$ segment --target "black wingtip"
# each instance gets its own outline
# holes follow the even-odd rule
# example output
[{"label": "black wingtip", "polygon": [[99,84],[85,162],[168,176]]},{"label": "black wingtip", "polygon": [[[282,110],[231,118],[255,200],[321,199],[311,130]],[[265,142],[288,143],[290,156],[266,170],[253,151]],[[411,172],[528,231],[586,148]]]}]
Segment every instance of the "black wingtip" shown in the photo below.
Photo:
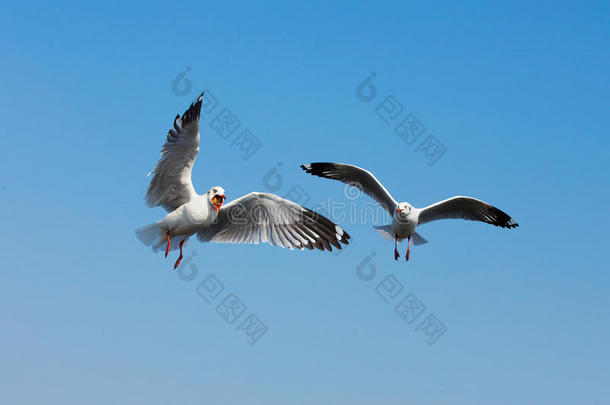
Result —
[{"label": "black wingtip", "polygon": [[344,229],[324,216],[313,211],[307,208],[303,207],[304,222],[309,225],[316,234],[311,236],[315,239],[319,239],[324,248],[319,250],[325,250],[332,251],[331,245],[338,249],[341,249],[341,244],[348,245],[351,237]]},{"label": "black wingtip", "polygon": [[493,225],[509,229],[518,227],[520,225],[516,221],[503,211],[495,207],[489,206],[489,211],[492,215],[492,217],[496,220],[490,223]]},{"label": "black wingtip", "polygon": [[195,102],[193,102],[187,111],[183,114],[182,119],[182,127],[186,126],[195,121],[199,119],[203,102],[204,93],[202,92]]},{"label": "black wingtip", "polygon": [[300,168],[306,172],[315,176],[324,177],[324,173],[327,169],[331,168],[333,164],[331,163],[323,163],[319,162],[317,163],[309,163],[301,165]]}]

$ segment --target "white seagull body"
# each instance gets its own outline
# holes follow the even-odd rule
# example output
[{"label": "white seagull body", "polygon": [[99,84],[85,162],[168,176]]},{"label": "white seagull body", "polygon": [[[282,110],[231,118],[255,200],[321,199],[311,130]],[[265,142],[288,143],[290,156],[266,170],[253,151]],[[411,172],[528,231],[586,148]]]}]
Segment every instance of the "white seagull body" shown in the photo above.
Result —
[{"label": "white seagull body", "polygon": [[136,230],[137,237],[156,252],[166,245],[165,256],[179,243],[180,254],[174,269],[181,263],[183,243],[196,232],[201,242],[240,243],[258,244],[262,242],[286,248],[332,250],[332,246],[341,249],[341,244],[347,244],[350,237],[344,230],[325,217],[295,203],[272,194],[253,192],[223,206],[226,194],[221,186],[212,187],[207,193],[201,195],[196,193],[191,180],[192,169],[200,146],[199,121],[203,98],[203,93],[182,116],[177,115],[161,152],[162,156],[151,173],[152,178],[145,197],[149,207],[161,206],[169,212],[162,220]]},{"label": "white seagull body", "polygon": [[460,219],[480,221],[505,228],[513,228],[519,226],[509,215],[485,202],[471,197],[455,196],[420,209],[406,202],[397,202],[388,191],[375,177],[371,172],[356,166],[338,163],[311,163],[300,166],[306,172],[316,176],[337,180],[357,188],[377,201],[392,217],[392,224],[382,226],[374,226],[384,238],[395,241],[394,259],[398,260],[399,254],[397,248],[397,242],[408,239],[408,246],[405,260],[409,260],[411,237],[416,246],[428,242],[415,231],[417,227],[428,222],[443,219]]}]

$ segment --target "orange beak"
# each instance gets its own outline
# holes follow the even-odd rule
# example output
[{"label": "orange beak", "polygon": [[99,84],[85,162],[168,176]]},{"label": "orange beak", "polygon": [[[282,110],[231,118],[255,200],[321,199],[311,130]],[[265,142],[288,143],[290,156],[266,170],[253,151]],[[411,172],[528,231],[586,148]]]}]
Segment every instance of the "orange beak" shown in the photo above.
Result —
[{"label": "orange beak", "polygon": [[399,213],[401,213],[403,210],[399,208],[397,208],[396,212]]},{"label": "orange beak", "polygon": [[212,202],[215,209],[217,213],[218,213],[223,204],[226,198],[224,194],[222,195],[214,195],[212,198]]}]

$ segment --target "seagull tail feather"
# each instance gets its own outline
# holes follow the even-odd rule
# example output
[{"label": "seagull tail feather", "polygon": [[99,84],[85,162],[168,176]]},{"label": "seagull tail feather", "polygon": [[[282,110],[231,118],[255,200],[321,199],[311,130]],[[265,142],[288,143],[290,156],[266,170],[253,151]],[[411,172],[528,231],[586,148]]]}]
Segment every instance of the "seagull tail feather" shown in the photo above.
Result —
[{"label": "seagull tail feather", "polygon": [[413,244],[417,246],[420,245],[427,243],[429,242],[419,234],[416,232],[414,232],[412,236],[413,240]]},{"label": "seagull tail feather", "polygon": [[159,223],[155,223],[142,227],[136,230],[135,233],[138,239],[144,244],[148,246],[153,246],[154,249],[156,244],[157,245],[162,235],[161,228]]},{"label": "seagull tail feather", "polygon": [[394,241],[394,235],[392,234],[391,225],[386,225],[382,226],[374,226],[374,227],[381,236],[385,239],[389,241]]},{"label": "seagull tail feather", "polygon": [[[151,246],[154,252],[165,251],[167,244],[166,229],[161,227],[160,222],[157,222],[140,228],[135,231],[136,236],[141,242],[147,246]],[[179,249],[179,244],[182,240],[187,241],[186,236],[175,235],[170,238],[171,242],[170,249],[171,251]]]}]

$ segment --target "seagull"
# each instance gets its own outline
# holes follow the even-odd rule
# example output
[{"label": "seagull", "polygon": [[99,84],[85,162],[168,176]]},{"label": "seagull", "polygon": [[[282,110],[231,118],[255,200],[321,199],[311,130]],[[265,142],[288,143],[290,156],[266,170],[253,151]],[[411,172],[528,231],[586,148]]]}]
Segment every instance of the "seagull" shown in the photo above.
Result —
[{"label": "seagull", "polygon": [[[199,125],[203,96],[203,92],[182,116],[177,115],[161,151],[161,157],[151,173],[152,177],[144,198],[149,207],[161,206],[169,212],[162,220],[135,230],[137,238],[156,252],[165,247],[165,258],[177,245],[181,252],[174,266],[176,270],[183,257],[183,245],[194,233],[201,242],[211,242],[239,244],[243,243],[252,244],[265,243],[291,249],[316,249],[332,251],[332,246],[341,249],[341,244],[349,245],[350,236],[340,227],[325,217],[298,204],[269,193],[253,192],[226,204],[225,189],[220,186],[213,186],[206,194],[199,194],[195,191],[191,178],[194,162],[198,154],[200,143]],[[211,165],[215,164],[215,152],[211,150]]]},{"label": "seagull", "polygon": [[408,244],[405,260],[409,261],[411,237],[415,246],[427,243],[427,240],[416,232],[417,226],[436,220],[447,219],[461,219],[479,221],[504,228],[514,228],[519,226],[509,215],[495,207],[483,201],[471,197],[461,196],[455,196],[428,206],[424,208],[417,208],[406,202],[397,202],[387,190],[370,171],[352,165],[337,163],[308,163],[300,166],[303,170],[315,176],[337,180],[357,188],[378,202],[392,217],[392,224],[374,227],[386,239],[395,242],[394,257],[396,261],[400,257],[397,248],[397,243],[407,238]]}]

